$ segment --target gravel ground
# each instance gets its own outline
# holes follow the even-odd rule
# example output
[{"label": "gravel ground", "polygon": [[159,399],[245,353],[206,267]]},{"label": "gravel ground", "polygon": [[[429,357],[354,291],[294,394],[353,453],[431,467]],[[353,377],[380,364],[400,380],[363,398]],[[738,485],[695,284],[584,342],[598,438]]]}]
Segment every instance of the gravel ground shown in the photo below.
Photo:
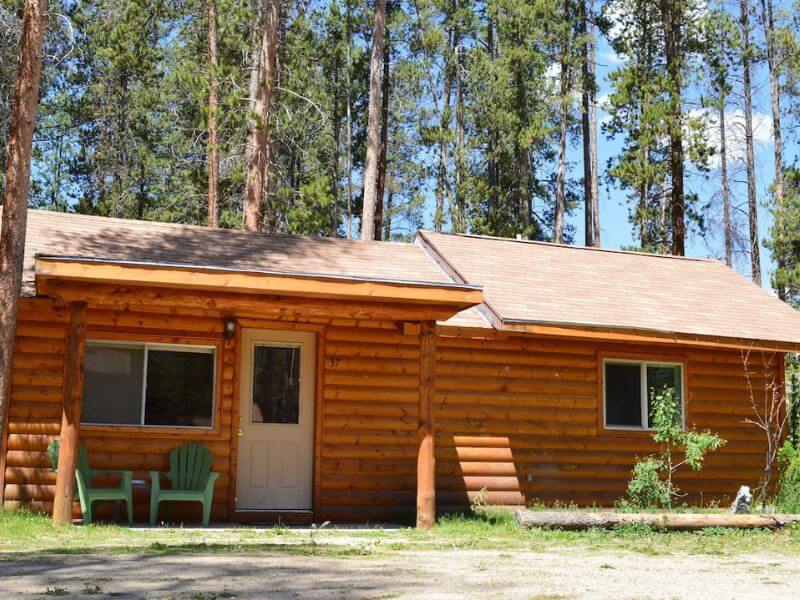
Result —
[{"label": "gravel ground", "polygon": [[374,556],[338,558],[295,555],[20,555],[0,560],[0,598],[25,598],[55,596],[78,598],[95,597],[206,600],[228,598],[519,598],[531,599],[592,598],[709,598],[741,599],[795,597],[800,587],[800,562],[793,557],[756,555],[733,558],[701,556],[651,556],[628,553],[588,552],[568,550],[544,553],[464,550],[399,552]]}]

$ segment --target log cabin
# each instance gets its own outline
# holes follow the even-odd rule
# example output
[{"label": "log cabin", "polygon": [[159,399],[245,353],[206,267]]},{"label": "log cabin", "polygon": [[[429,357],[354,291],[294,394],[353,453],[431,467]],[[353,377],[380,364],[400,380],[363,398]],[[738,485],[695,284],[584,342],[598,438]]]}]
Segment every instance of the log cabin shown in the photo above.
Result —
[{"label": "log cabin", "polygon": [[[0,443],[0,494],[5,507],[29,506],[66,519],[79,516],[71,478],[54,474],[45,449],[58,437],[67,467],[79,443],[87,446],[93,468],[133,470],[136,480],[146,480],[149,469],[165,470],[169,451],[184,442],[202,442],[212,449],[217,480],[211,518],[234,522],[408,521],[428,527],[437,514],[465,509],[478,494],[492,504],[518,506],[536,501],[610,505],[624,494],[635,458],[654,450],[648,420],[648,388],[668,384],[679,392],[685,425],[711,430],[728,441],[699,472],[684,473],[677,481],[690,502],[720,501],[732,496],[741,484],[756,485],[763,465],[763,435],[744,421],[752,413],[754,400],[783,382],[784,353],[800,350],[800,313],[717,261],[467,235],[419,232],[412,244],[285,236],[30,210],[8,418]],[[147,519],[148,489],[139,485],[133,494],[136,519]],[[188,505],[173,512],[188,522],[199,519],[199,508]]]}]

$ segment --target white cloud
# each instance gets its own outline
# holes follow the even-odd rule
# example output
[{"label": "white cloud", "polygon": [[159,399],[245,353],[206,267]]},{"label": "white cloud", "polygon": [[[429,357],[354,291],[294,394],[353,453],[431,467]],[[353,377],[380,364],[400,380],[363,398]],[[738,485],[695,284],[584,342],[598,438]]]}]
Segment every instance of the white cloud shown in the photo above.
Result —
[{"label": "white cloud", "polygon": [[[743,163],[746,159],[746,142],[744,113],[741,109],[725,110],[725,128],[726,152],[729,163]],[[720,152],[721,148],[721,131],[718,112],[710,109],[698,109],[691,111],[690,116],[703,119],[705,123],[707,140],[715,150],[715,155],[709,160],[709,167],[716,169],[721,166]],[[770,115],[755,111],[753,115],[753,136],[754,144],[762,146],[770,144],[772,140],[772,123]]]},{"label": "white cloud", "polygon": [[599,61],[610,65],[620,65],[626,62],[625,58],[619,54],[612,50],[607,51],[603,51],[598,54]]},{"label": "white cloud", "polygon": [[609,99],[610,97],[609,93],[602,93],[596,100],[596,104],[599,109],[607,113],[609,111],[610,105]]},{"label": "white cloud", "polygon": [[544,76],[546,80],[552,84],[557,81],[560,77],[561,73],[561,66],[559,62],[554,62],[549,65],[545,71]]}]

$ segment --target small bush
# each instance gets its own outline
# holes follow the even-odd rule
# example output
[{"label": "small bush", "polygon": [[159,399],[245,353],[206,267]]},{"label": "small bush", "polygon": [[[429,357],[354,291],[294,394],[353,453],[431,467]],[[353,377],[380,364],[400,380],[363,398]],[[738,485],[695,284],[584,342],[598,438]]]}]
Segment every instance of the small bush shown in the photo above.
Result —
[{"label": "small bush", "polygon": [[628,485],[627,492],[630,504],[639,508],[646,508],[669,505],[672,491],[667,482],[661,480],[661,474],[665,466],[663,460],[650,456],[634,464],[633,475]]},{"label": "small bush", "polygon": [[513,514],[508,510],[502,507],[494,506],[488,504],[488,490],[484,486],[472,500],[470,504],[470,511],[473,516],[492,525],[507,525],[515,522]]},{"label": "small bush", "polygon": [[786,513],[800,513],[800,447],[795,447],[790,441],[786,441],[779,451],[778,456],[778,460],[781,472],[779,481],[778,492],[776,500],[777,509],[781,512]]}]

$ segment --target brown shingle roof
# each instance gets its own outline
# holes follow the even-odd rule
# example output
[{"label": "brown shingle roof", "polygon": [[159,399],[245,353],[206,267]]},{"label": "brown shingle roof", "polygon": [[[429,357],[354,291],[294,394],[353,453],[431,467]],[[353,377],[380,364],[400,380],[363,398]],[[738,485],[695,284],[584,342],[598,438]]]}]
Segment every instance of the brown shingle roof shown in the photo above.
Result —
[{"label": "brown shingle roof", "polygon": [[36,254],[182,264],[249,270],[270,271],[429,283],[448,283],[452,281],[419,245],[390,242],[363,242],[352,240],[275,235],[271,236],[234,230],[210,229],[205,227],[100,217],[35,210],[29,210],[23,294],[34,294],[34,259]]},{"label": "brown shingle roof", "polygon": [[661,256],[477,236],[420,232],[418,243],[364,242],[337,239],[266,235],[185,225],[128,220],[30,210],[22,293],[34,294],[34,256],[40,254],[133,261],[158,262],[250,270],[431,283],[460,282],[484,286],[485,307],[464,310],[446,323],[469,327],[488,327],[487,315],[497,321],[625,329],[705,336],[725,337],[800,344],[800,313],[717,261]]},{"label": "brown shingle roof", "polygon": [[716,260],[683,258],[476,236],[420,232],[420,239],[448,262],[453,273],[466,283],[481,283],[484,287],[484,299],[489,308],[501,321],[628,329],[704,336],[714,336],[800,344],[800,313]]}]

